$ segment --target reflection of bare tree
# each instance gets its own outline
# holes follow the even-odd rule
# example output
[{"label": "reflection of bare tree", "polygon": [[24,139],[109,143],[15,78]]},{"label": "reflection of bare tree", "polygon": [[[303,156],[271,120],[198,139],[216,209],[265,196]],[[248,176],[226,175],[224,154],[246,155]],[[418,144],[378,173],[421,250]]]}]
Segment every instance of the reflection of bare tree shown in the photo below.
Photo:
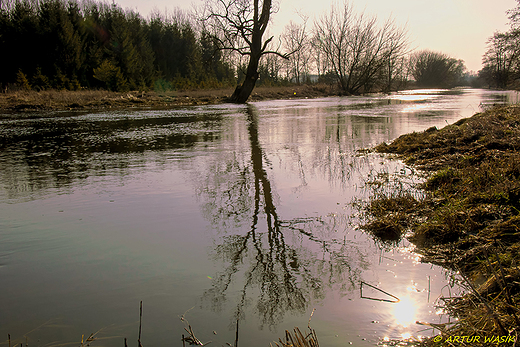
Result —
[{"label": "reflection of bare tree", "polygon": [[[342,290],[346,291],[354,287],[360,272],[357,266],[352,265],[355,257],[364,258],[360,253],[352,254],[352,245],[345,241],[338,241],[331,238],[321,238],[317,235],[337,226],[337,218],[308,217],[289,220],[283,220],[279,217],[275,204],[270,180],[264,167],[265,157],[259,142],[257,116],[254,108],[250,106],[247,112],[247,124],[251,151],[250,161],[238,159],[236,155],[225,163],[220,161],[211,170],[214,177],[207,181],[208,185],[199,191],[209,200],[205,205],[206,214],[216,228],[221,228],[226,230],[219,244],[215,248],[215,256],[226,263],[225,269],[213,279],[212,287],[204,293],[204,298],[210,302],[214,310],[220,310],[228,292],[236,279],[244,278],[235,312],[237,320],[243,318],[245,306],[250,304],[255,296],[255,310],[262,320],[262,325],[273,326],[280,322],[286,312],[304,313],[311,299],[319,299],[324,296],[325,282],[329,285],[339,285]],[[236,228],[236,233],[230,233],[231,227]],[[215,182],[209,189],[209,181]]]}]

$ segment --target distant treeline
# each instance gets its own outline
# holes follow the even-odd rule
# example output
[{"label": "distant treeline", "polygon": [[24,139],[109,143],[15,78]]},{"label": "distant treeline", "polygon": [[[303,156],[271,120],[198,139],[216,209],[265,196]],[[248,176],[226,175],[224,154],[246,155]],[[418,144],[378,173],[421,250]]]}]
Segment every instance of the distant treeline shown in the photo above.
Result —
[{"label": "distant treeline", "polygon": [[520,89],[520,0],[517,0],[517,6],[507,12],[509,21],[510,29],[505,32],[495,32],[493,36],[488,40],[487,50],[483,57],[483,68],[479,72],[479,76],[482,82],[486,85],[493,88],[505,88]]},{"label": "distant treeline", "polygon": [[61,0],[18,0],[7,5],[0,2],[0,83],[3,87],[14,83],[20,88],[42,90],[52,88],[57,89],[104,88],[117,91],[201,87],[218,87],[235,83],[235,71],[222,57],[210,35],[198,32],[181,13],[169,17],[157,14],[148,19],[131,10],[124,10],[117,6],[89,1]]},{"label": "distant treeline", "polygon": [[[148,19],[133,10],[124,10],[117,5],[88,0],[0,0],[0,86],[35,90],[56,89],[105,89],[117,91],[138,90],[166,90],[234,86],[243,80],[246,68],[245,55],[239,53],[243,43],[228,30],[222,29],[200,14],[177,11],[170,15],[154,12]],[[391,91],[411,87],[437,87],[448,88],[461,85],[489,86],[507,88],[518,84],[520,73],[520,0],[518,6],[508,12],[512,30],[505,33],[497,33],[489,40],[483,68],[478,75],[467,71],[463,61],[442,53],[428,50],[414,51],[409,48],[407,29],[398,25],[390,17],[385,23],[357,11],[347,2],[342,6],[338,4],[310,24],[305,17],[298,23],[290,22],[280,35],[278,43],[271,42],[266,50],[290,53],[285,60],[281,54],[266,54],[259,60],[257,85],[271,85],[311,83],[325,83],[335,87],[339,92],[348,95],[379,91]],[[249,3],[232,0],[204,0],[219,4],[230,2],[241,6]],[[212,16],[218,19],[225,15],[234,16],[233,12]],[[244,17],[246,27],[251,23]]]}]

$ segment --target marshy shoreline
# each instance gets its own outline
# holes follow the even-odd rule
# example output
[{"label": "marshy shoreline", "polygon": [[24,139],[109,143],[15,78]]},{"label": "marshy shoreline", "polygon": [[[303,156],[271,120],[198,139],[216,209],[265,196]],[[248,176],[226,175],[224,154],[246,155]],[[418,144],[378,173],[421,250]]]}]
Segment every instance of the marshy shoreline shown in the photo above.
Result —
[{"label": "marshy shoreline", "polygon": [[376,236],[393,240],[406,234],[409,240],[417,246],[416,251],[423,256],[422,261],[437,264],[457,272],[461,285],[466,288],[466,294],[460,297],[444,298],[445,308],[450,315],[458,319],[454,325],[434,325],[442,334],[424,343],[430,346],[444,346],[456,336],[481,336],[481,341],[473,341],[472,345],[486,345],[484,337],[508,336],[506,345],[518,343],[520,329],[520,105],[493,108],[440,129],[433,127],[423,132],[404,134],[389,144],[384,143],[374,148],[376,152],[394,155],[409,165],[425,173],[427,178],[418,188],[425,194],[418,198],[405,189],[375,196],[363,207],[367,216],[363,229]]}]

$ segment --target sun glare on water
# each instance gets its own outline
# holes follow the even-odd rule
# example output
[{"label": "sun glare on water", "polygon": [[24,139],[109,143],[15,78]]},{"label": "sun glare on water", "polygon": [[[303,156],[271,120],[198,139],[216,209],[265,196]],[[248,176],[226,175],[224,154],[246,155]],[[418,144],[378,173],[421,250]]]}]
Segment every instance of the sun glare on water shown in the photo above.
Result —
[{"label": "sun glare on water", "polygon": [[403,326],[403,327],[407,327],[412,324],[416,321],[416,309],[414,304],[412,300],[408,297],[403,297],[399,302],[394,305],[394,311],[393,313],[396,323]]},{"label": "sun glare on water", "polygon": [[407,333],[402,333],[401,335],[402,339],[406,340],[411,338],[413,336],[410,333],[406,332]]}]

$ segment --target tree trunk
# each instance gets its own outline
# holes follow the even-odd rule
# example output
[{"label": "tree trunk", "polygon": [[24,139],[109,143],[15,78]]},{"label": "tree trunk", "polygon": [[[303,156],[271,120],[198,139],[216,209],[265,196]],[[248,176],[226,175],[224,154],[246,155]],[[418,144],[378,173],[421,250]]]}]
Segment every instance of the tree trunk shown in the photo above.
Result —
[{"label": "tree trunk", "polygon": [[246,74],[244,82],[241,85],[237,86],[233,94],[229,99],[230,102],[235,103],[246,103],[255,86],[256,82],[259,78],[258,69],[260,55],[251,55]]},{"label": "tree trunk", "polygon": [[247,75],[244,81],[241,85],[237,86],[233,94],[229,99],[230,102],[235,103],[246,103],[255,86],[256,82],[258,78],[258,72],[251,76]]}]

